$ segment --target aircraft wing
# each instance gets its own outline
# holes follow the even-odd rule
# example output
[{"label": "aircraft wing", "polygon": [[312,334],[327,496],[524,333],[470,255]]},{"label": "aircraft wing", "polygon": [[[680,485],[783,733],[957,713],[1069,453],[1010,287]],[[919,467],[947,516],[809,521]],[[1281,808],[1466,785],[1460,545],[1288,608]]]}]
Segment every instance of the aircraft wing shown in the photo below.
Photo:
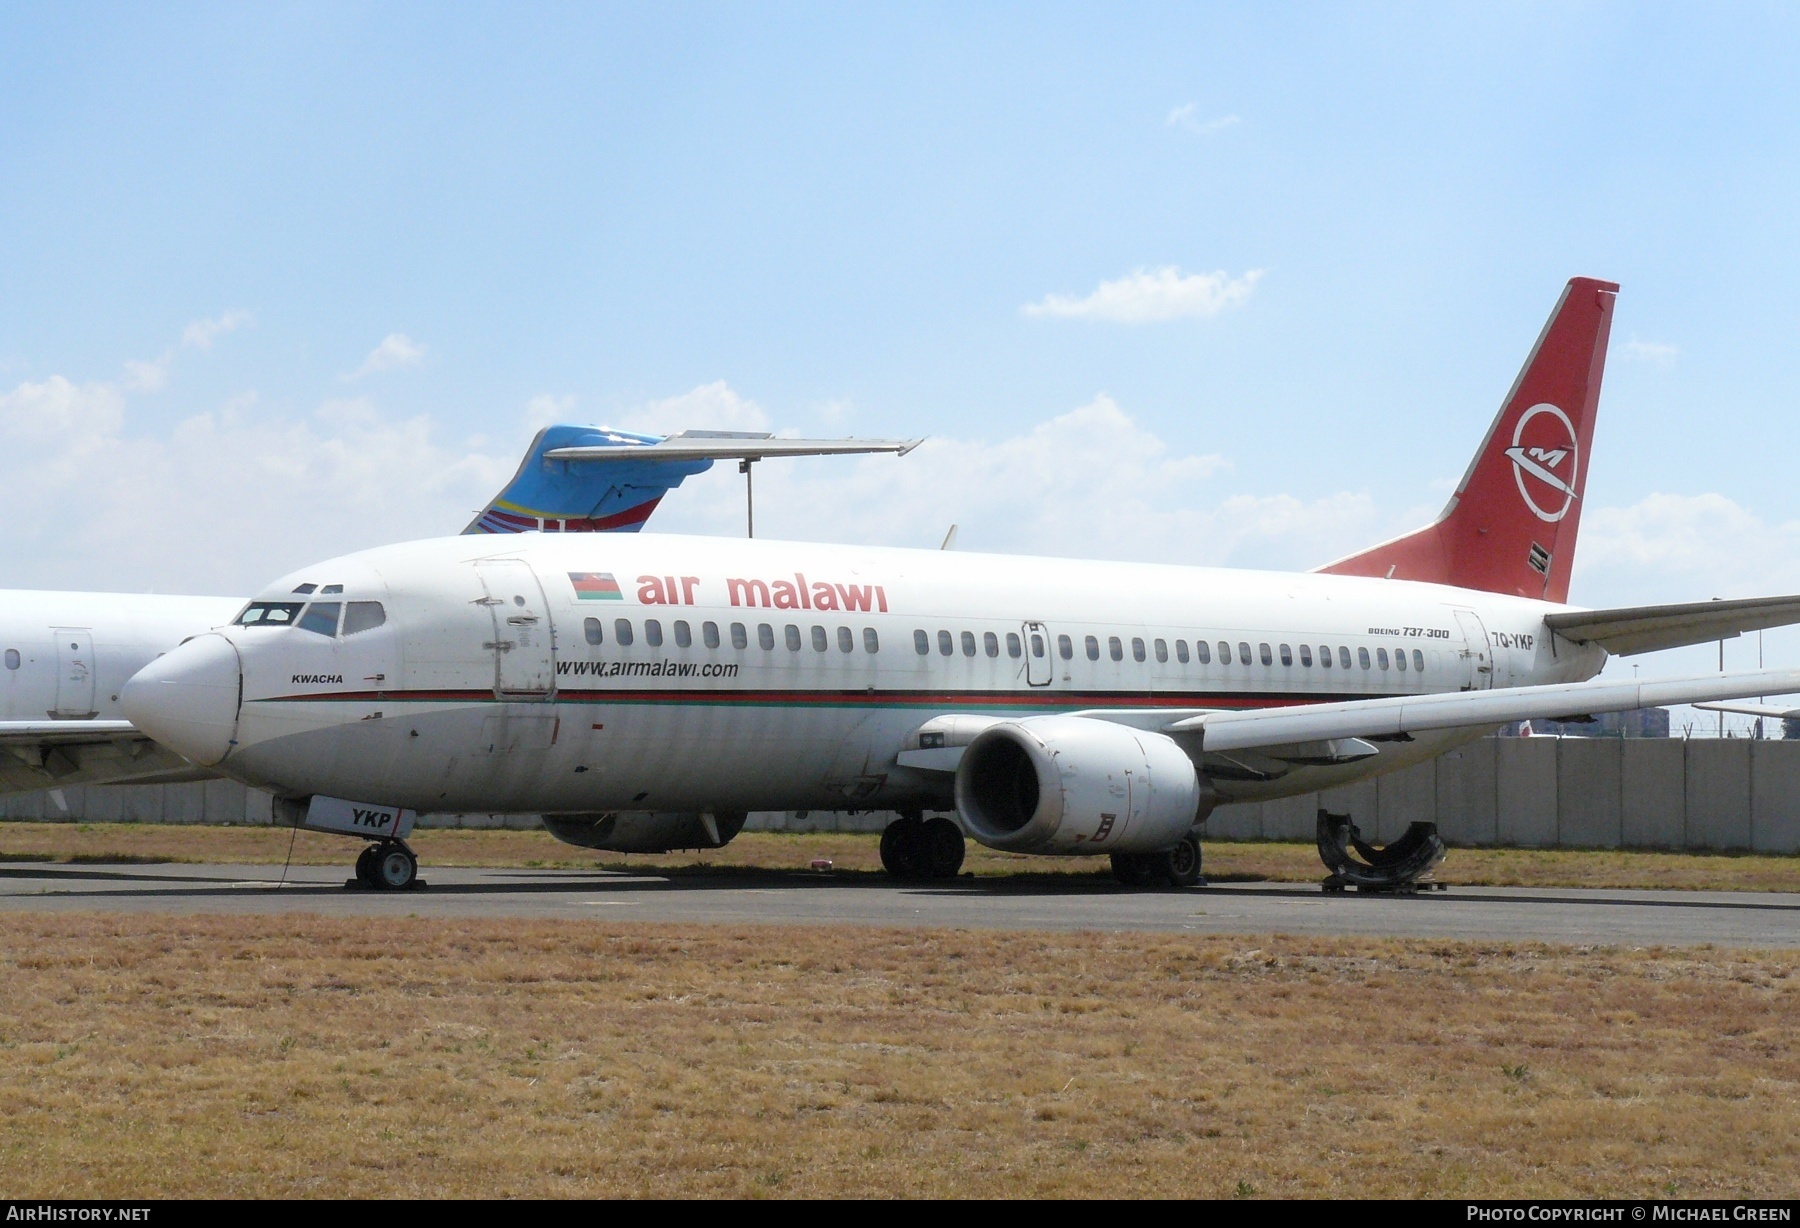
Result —
[{"label": "aircraft wing", "polygon": [[213,778],[217,774],[197,767],[181,756],[151,740],[127,720],[36,720],[32,721],[0,721],[0,792],[23,791],[87,784],[150,783]]},{"label": "aircraft wing", "polygon": [[1597,644],[1614,655],[1623,656],[1738,637],[1746,632],[1800,622],[1800,596],[1778,596],[1613,609],[1554,613],[1546,616],[1545,623],[1559,635],[1577,642]]},{"label": "aircraft wing", "polygon": [[1377,739],[1450,728],[1506,724],[1514,721],[1631,710],[1644,707],[1800,692],[1800,670],[1774,670],[1654,681],[1596,681],[1245,710],[1212,712],[1179,719],[1161,730],[1172,735],[1199,734],[1205,752],[1253,749],[1347,739]]},{"label": "aircraft wing", "polygon": [[1702,702],[1691,705],[1699,709],[1744,715],[1767,719],[1791,719],[1800,718],[1800,706],[1747,703],[1715,702]]}]

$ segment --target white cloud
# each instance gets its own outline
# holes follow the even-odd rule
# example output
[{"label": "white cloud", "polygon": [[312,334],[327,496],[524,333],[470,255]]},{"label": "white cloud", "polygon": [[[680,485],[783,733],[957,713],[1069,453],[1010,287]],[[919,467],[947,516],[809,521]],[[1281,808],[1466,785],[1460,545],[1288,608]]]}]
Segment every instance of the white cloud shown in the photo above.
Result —
[{"label": "white cloud", "polygon": [[755,402],[742,397],[721,380],[699,386],[684,394],[652,402],[626,413],[622,418],[604,424],[622,429],[647,433],[671,434],[686,429],[749,431],[769,431],[767,415]]},{"label": "white cloud", "polygon": [[[794,539],[936,547],[951,523],[959,523],[958,548],[1041,555],[1300,568],[1316,565],[1404,527],[1379,519],[1367,494],[1340,493],[1307,500],[1285,495],[1226,497],[1212,481],[1231,467],[1222,456],[1178,454],[1105,395],[1014,436],[993,442],[934,437],[907,456],[763,462],[755,471],[758,536]],[[717,465],[665,501],[651,527],[664,531],[738,535],[744,531],[744,488],[734,466]]]},{"label": "white cloud", "polygon": [[1241,122],[1237,114],[1229,114],[1208,120],[1200,120],[1197,103],[1188,103],[1171,110],[1165,121],[1165,127],[1178,127],[1197,134],[1210,135],[1231,127]]},{"label": "white cloud", "polygon": [[253,318],[248,312],[240,310],[230,310],[215,318],[193,321],[187,325],[182,334],[182,344],[191,348],[210,349],[215,340],[251,323]]},{"label": "white cloud", "polygon": [[125,364],[125,386],[128,390],[140,392],[157,392],[166,386],[174,362],[174,354],[171,349],[150,362],[127,360]]},{"label": "white cloud", "polygon": [[419,366],[427,355],[427,347],[412,340],[403,333],[391,333],[370,353],[359,368],[344,378],[348,380],[357,380],[371,373]]},{"label": "white cloud", "polygon": [[1104,282],[1083,299],[1055,293],[1022,309],[1026,316],[1089,319],[1128,323],[1160,322],[1185,317],[1211,317],[1245,302],[1265,271],[1253,269],[1234,279],[1222,270],[1208,274],[1184,274],[1174,265],[1151,270],[1140,270],[1116,280]]},{"label": "white cloud", "polygon": [[1642,362],[1664,367],[1672,366],[1679,353],[1678,347],[1671,344],[1639,341],[1635,338],[1621,346],[1621,355],[1629,361]]},{"label": "white cloud", "polygon": [[1790,592],[1800,589],[1800,520],[1774,522],[1720,493],[1682,495],[1654,493],[1629,507],[1593,507],[1583,519],[1575,577],[1581,601],[1673,601]]},{"label": "white cloud", "polygon": [[100,382],[78,386],[59,374],[39,383],[22,383],[11,391],[0,395],[0,434],[17,443],[62,442],[67,449],[79,455],[90,440],[118,432],[123,421],[125,401],[118,387]]},{"label": "white cloud", "polygon": [[526,423],[535,431],[548,426],[572,421],[576,410],[576,399],[569,395],[540,394],[531,398],[526,405]]}]

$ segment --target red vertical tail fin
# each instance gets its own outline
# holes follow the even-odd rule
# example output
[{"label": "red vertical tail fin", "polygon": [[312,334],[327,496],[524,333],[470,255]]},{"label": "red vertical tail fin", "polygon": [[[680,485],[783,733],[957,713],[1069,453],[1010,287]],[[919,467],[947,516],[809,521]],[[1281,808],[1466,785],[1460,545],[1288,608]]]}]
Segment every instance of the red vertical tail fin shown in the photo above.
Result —
[{"label": "red vertical tail fin", "polygon": [[1562,602],[1566,602],[1617,284],[1575,277],[1568,284],[1456,492],[1435,524],[1316,569],[1324,573],[1424,581]]}]

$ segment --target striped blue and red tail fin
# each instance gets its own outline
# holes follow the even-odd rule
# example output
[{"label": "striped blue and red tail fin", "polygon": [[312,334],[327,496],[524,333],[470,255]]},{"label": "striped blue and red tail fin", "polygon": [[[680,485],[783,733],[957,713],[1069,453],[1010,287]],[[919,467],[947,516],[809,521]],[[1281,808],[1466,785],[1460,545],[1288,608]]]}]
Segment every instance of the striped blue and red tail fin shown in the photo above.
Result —
[{"label": "striped blue and red tail fin", "polygon": [[572,532],[635,532],[641,529],[664,495],[688,477],[706,471],[713,463],[711,459],[635,458],[628,453],[604,460],[552,460],[546,455],[550,450],[571,447],[650,447],[666,437],[585,426],[555,425],[539,431],[514,477],[466,528],[463,533]]}]

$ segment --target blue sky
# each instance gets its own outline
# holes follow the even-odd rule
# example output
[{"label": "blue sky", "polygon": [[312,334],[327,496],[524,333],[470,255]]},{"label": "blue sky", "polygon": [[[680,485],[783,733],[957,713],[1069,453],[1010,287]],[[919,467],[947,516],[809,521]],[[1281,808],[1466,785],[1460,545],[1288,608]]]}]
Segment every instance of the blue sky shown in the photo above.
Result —
[{"label": "blue sky", "polygon": [[[12,524],[6,584],[236,592],[316,555],[456,528],[546,418],[934,436],[939,451],[769,474],[769,531],[925,545],[958,520],[962,546],[1300,568],[1412,523],[1442,503],[1568,275],[1623,282],[1573,597],[1594,604],[1800,589],[1800,530],[1790,515],[1800,357],[1799,17],[1783,6],[538,6],[8,4],[0,12],[0,475]],[[1025,309],[1167,268],[1192,292],[1173,319],[1123,320]],[[666,528],[733,531],[735,483],[722,473],[669,501]],[[175,533],[184,523],[214,532],[206,551]],[[1046,454],[1058,475],[1029,480]]]}]

